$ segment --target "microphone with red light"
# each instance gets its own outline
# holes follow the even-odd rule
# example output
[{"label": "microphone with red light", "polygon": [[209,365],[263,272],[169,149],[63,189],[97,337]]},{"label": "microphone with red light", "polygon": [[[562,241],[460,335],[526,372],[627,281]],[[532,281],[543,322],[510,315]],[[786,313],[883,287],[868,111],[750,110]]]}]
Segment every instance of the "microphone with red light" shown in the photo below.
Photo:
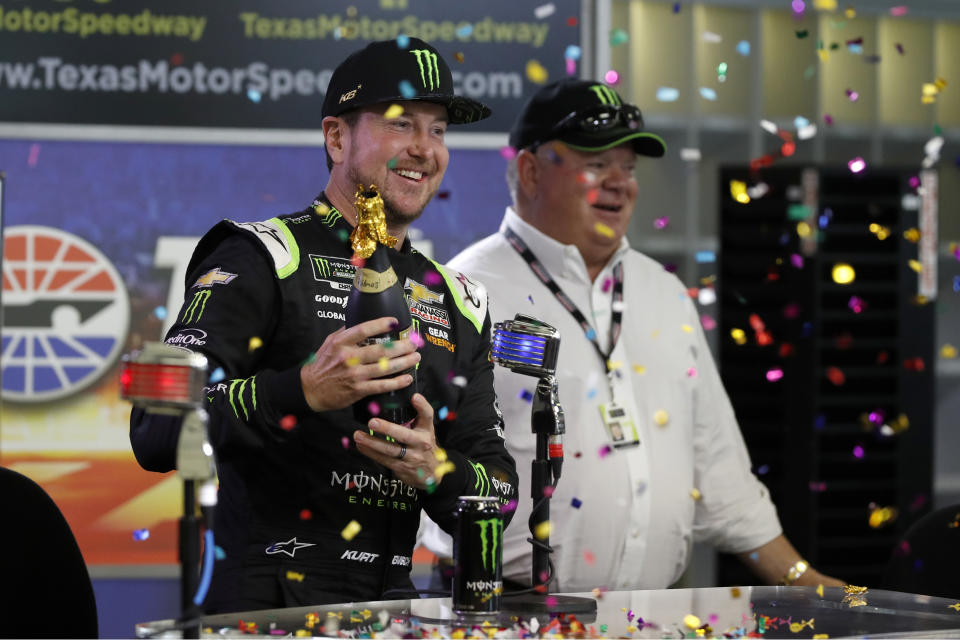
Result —
[{"label": "microphone with red light", "polygon": [[[207,379],[208,360],[204,355],[161,343],[146,343],[142,350],[123,357],[120,375],[121,397],[148,413],[161,414],[182,418],[177,444],[176,463],[177,473],[184,481],[184,509],[179,528],[179,546],[181,565],[181,585],[182,617],[178,624],[185,638],[199,638],[201,607],[210,584],[215,556],[212,512],[217,500],[216,469],[212,446],[207,435],[208,416],[203,407],[204,389]],[[197,496],[196,481],[201,482],[199,489],[199,504],[203,509],[206,521],[202,574],[197,574],[200,563],[200,519],[196,516]],[[159,422],[151,428],[170,428]]]}]

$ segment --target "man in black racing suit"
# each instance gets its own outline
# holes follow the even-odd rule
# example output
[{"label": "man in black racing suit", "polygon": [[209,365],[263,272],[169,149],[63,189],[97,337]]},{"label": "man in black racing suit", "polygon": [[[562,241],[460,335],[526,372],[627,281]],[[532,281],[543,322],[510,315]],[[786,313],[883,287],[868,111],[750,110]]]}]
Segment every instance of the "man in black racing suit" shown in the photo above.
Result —
[{"label": "man in black racing suit", "polygon": [[[259,222],[220,221],[198,244],[187,271],[185,300],[165,343],[206,354],[213,374],[205,393],[220,486],[214,530],[219,553],[205,610],[217,612],[381,599],[389,590],[410,589],[411,556],[422,509],[451,532],[458,495],[492,495],[506,505],[515,500],[517,477],[514,462],[504,447],[488,352],[491,328],[483,285],[435,263],[413,249],[404,233],[439,187],[448,156],[442,137],[447,124],[475,121],[490,114],[484,105],[454,96],[449,68],[429,44],[411,37],[406,51],[394,40],[372,44],[347,58],[333,74],[324,105],[324,131],[331,176],[324,192],[305,210]],[[380,318],[344,330],[345,310],[355,270],[348,237],[356,221],[351,205],[357,182],[378,184],[387,207],[388,230],[403,241],[388,253],[407,298],[421,348],[404,339],[389,345],[358,346],[365,338],[388,331],[392,319]],[[175,418],[133,410],[130,437],[137,460],[147,470],[165,472],[175,467],[179,423]],[[396,374],[416,365],[419,396],[413,402],[419,416],[410,427],[375,419],[363,426],[354,420],[351,405],[372,393],[408,386],[410,377]],[[438,82],[419,81],[423,57],[431,56]],[[419,93],[398,95],[398,82],[408,78]],[[403,113],[387,119],[384,103],[398,103]],[[370,436],[367,427],[395,440]]]}]

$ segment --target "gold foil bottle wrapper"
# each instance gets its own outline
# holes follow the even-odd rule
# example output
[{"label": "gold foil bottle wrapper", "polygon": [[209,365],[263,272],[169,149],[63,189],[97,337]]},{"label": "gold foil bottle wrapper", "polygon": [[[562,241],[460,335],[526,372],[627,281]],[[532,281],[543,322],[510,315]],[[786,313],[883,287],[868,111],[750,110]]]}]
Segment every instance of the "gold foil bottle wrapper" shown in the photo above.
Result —
[{"label": "gold foil bottle wrapper", "polygon": [[351,245],[355,254],[364,259],[368,258],[375,252],[378,242],[392,248],[396,245],[397,239],[388,233],[386,224],[385,207],[383,200],[376,185],[371,184],[366,189],[361,183],[356,191],[354,204],[357,215],[357,224],[350,236]]}]

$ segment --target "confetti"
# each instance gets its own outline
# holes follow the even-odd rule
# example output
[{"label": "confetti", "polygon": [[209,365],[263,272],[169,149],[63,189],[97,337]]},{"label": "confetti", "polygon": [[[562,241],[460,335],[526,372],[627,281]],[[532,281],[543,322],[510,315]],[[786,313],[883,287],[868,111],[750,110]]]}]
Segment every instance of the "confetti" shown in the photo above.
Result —
[{"label": "confetti", "polygon": [[576,509],[579,509],[582,505],[582,501],[575,497],[571,499],[571,506]]},{"label": "confetti", "polygon": [[595,231],[606,237],[611,238],[617,236],[613,229],[603,223],[597,222],[594,226]]},{"label": "confetti", "polygon": [[370,401],[367,406],[368,412],[373,416],[378,416],[380,412],[380,405],[374,401]]},{"label": "confetti", "polygon": [[411,99],[416,95],[416,91],[411,83],[407,80],[400,80],[398,87],[401,94],[405,99]]},{"label": "confetti", "polygon": [[341,443],[343,448],[345,449],[349,449],[351,440],[346,436],[341,437]]},{"label": "confetti", "polygon": [[895,6],[890,8],[890,12],[891,16],[896,17],[900,17],[907,14],[909,8],[905,6]]},{"label": "confetti", "polygon": [[604,75],[604,81],[609,85],[618,85],[620,77],[617,71],[612,69],[607,71]]},{"label": "confetti", "polygon": [[225,551],[219,546],[215,545],[214,549],[215,553],[215,560],[222,560],[227,557]]},{"label": "confetti", "polygon": [[683,621],[686,626],[691,629],[698,629],[702,624],[700,620],[696,615],[689,614],[683,617]]},{"label": "confetti", "polygon": [[133,531],[133,541],[144,541],[150,538],[150,533],[148,528],[144,528],[142,529],[138,529]]},{"label": "confetti", "polygon": [[830,382],[836,386],[842,386],[845,382],[845,375],[842,370],[834,366],[829,366],[826,371],[826,375]]},{"label": "confetti", "polygon": [[898,510],[894,507],[881,507],[877,506],[872,508],[868,521],[869,526],[874,529],[878,529],[888,525],[895,521],[898,515]]},{"label": "confetti", "polygon": [[469,23],[465,23],[456,30],[456,36],[461,39],[465,39],[469,37],[473,32],[473,25]]},{"label": "confetti", "polygon": [[305,574],[296,572],[289,570],[286,573],[286,580],[294,580],[298,582],[302,582],[306,578]]},{"label": "confetti", "polygon": [[[398,104],[391,104],[383,114],[384,119],[389,120],[397,119],[403,114],[404,110],[402,106]],[[392,161],[396,162],[395,158],[392,159]],[[388,168],[392,168],[388,164]]]},{"label": "confetti", "polygon": [[705,99],[710,101],[714,101],[718,98],[715,90],[711,88],[707,87],[701,87],[699,90],[701,97]]},{"label": "confetti", "polygon": [[862,445],[856,445],[852,452],[853,456],[858,459],[864,459],[865,451]]},{"label": "confetti", "polygon": [[279,425],[283,430],[288,431],[292,430],[297,424],[297,417],[293,415],[286,415],[281,418]]},{"label": "confetti", "polygon": [[833,281],[838,284],[845,285],[854,282],[856,276],[854,268],[850,265],[846,263],[835,263],[831,273]]},{"label": "confetti", "polygon": [[348,358],[345,362],[345,364],[349,367],[351,367],[356,366],[360,364],[360,358],[356,356],[355,356]]},{"label": "confetti", "polygon": [[681,329],[686,333],[693,333],[694,330],[693,327],[687,324],[683,324],[682,326],[681,324]]},{"label": "confetti", "polygon": [[576,27],[579,23],[579,22],[578,18],[574,16],[571,16],[567,18],[566,24],[571,27]]},{"label": "confetti", "polygon": [[396,42],[399,49],[405,49],[409,46],[410,40],[409,36],[404,34],[397,35]]},{"label": "confetti", "polygon": [[534,10],[534,14],[536,18],[541,20],[546,18],[554,14],[556,10],[556,7],[554,3],[549,3],[538,6]]},{"label": "confetti", "polygon": [[342,538],[348,541],[350,541],[360,532],[362,528],[360,524],[355,520],[351,520],[346,527],[342,530],[341,535]]},{"label": "confetti", "polygon": [[449,413],[449,409],[445,406],[444,406],[440,408],[440,409],[437,413],[437,417],[441,420],[445,420],[447,417]]},{"label": "confetti", "polygon": [[454,57],[457,62],[462,64],[465,60],[465,56],[463,52],[454,52]]},{"label": "confetti", "polygon": [[533,396],[532,392],[526,389],[522,389],[518,397],[523,400],[527,402],[532,402]]},{"label": "confetti", "polygon": [[702,35],[703,41],[714,44],[722,43],[722,36],[716,33],[708,31],[704,31]]},{"label": "confetti", "polygon": [[612,452],[612,448],[608,445],[604,445],[598,450],[598,454],[601,459],[604,458]]},{"label": "confetti", "polygon": [[222,367],[217,367],[211,374],[209,378],[209,382],[214,383],[221,381],[225,378],[225,373]]},{"label": "confetti", "polygon": [[847,88],[845,92],[850,102],[857,102],[859,98],[859,94],[857,91]]},{"label": "confetti", "polygon": [[853,312],[858,314],[865,310],[867,305],[865,301],[857,296],[851,296],[848,302],[848,306]]},{"label": "confetti", "polygon": [[528,61],[525,68],[526,77],[532,82],[536,84],[544,84],[547,82],[549,75],[548,71],[536,60],[532,60]]},{"label": "confetti", "polygon": [[698,377],[697,376],[697,370],[695,367],[691,367],[687,369],[687,377],[692,378]]},{"label": "confetti", "polygon": [[766,379],[771,382],[775,382],[780,380],[783,378],[784,374],[782,369],[778,367],[770,369],[766,372]]},{"label": "confetti", "polygon": [[624,44],[629,41],[629,36],[627,32],[620,28],[616,28],[610,31],[609,45],[612,47]]},{"label": "confetti", "polygon": [[537,524],[534,528],[534,533],[535,537],[539,540],[543,540],[548,539],[552,530],[552,526],[550,521],[544,521]]},{"label": "confetti", "polygon": [[642,375],[646,373],[646,367],[641,365],[637,364],[633,365],[633,370],[638,374]]},{"label": "confetti", "polygon": [[665,229],[669,224],[669,219],[666,215],[662,217],[659,217],[654,220],[654,227],[659,230]]},{"label": "confetti", "polygon": [[656,92],[656,99],[661,102],[675,102],[679,97],[679,90],[671,87],[659,87]]},{"label": "confetti", "polygon": [[703,314],[701,317],[701,325],[705,331],[710,331],[716,328],[717,324],[716,320],[711,316],[707,314]]},{"label": "confetti", "polygon": [[247,96],[251,101],[255,103],[259,103],[262,97],[262,93],[255,89],[251,88],[247,92]]},{"label": "confetti", "polygon": [[580,60],[582,53],[581,47],[574,45],[568,45],[565,50],[564,54],[564,58],[568,60]]},{"label": "confetti", "polygon": [[958,353],[957,348],[952,345],[948,343],[943,345],[940,350],[940,356],[945,359],[952,359],[957,357]]},{"label": "confetti", "polygon": [[414,344],[417,349],[419,349],[423,347],[425,343],[424,339],[420,333],[415,330],[408,335],[408,339]]},{"label": "confetti", "polygon": [[741,346],[746,344],[747,340],[745,332],[741,329],[737,328],[731,329],[731,336],[737,344]]},{"label": "confetti", "polygon": [[168,314],[167,309],[163,306],[158,306],[153,310],[153,314],[157,319],[162,320],[166,319]]},{"label": "confetti", "polygon": [[252,352],[259,348],[263,345],[263,341],[258,337],[254,336],[249,339],[248,346],[248,352]]},{"label": "confetti", "polygon": [[666,410],[662,409],[658,409],[654,414],[653,419],[655,423],[659,426],[663,426],[667,424],[669,420],[669,416]]}]

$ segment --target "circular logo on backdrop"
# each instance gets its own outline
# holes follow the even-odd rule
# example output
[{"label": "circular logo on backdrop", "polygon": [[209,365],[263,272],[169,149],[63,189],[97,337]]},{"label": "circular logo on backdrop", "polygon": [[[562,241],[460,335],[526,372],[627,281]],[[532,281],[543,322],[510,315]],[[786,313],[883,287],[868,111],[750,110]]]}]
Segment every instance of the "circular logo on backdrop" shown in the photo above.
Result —
[{"label": "circular logo on backdrop", "polygon": [[130,311],[126,288],[114,266],[98,249],[78,236],[52,227],[25,225],[9,227],[5,232],[3,262],[2,398],[9,401],[42,402],[69,396],[92,384],[111,368],[124,344],[129,327]]}]

